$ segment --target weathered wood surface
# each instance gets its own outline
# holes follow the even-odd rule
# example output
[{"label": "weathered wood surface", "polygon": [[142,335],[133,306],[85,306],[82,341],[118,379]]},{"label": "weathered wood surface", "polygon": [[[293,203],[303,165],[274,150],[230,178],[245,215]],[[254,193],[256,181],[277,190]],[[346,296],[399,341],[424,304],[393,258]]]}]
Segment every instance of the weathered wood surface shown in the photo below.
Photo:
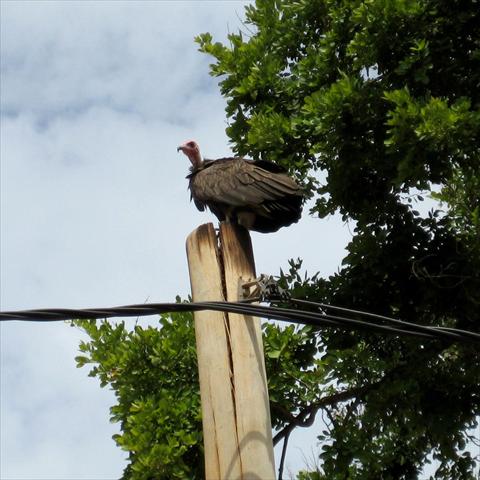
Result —
[{"label": "weathered wood surface", "polygon": [[[194,313],[202,406],[205,453],[205,474],[207,480],[221,479],[266,480],[275,478],[270,415],[260,323],[258,318],[241,315],[207,311]],[[220,247],[212,224],[202,225],[187,238],[187,249],[193,301],[224,300],[236,301],[239,295],[241,283],[253,279],[255,275],[252,247],[248,231],[230,224],[220,224]]]},{"label": "weathered wood surface", "polygon": [[[240,459],[238,452],[238,444],[236,431],[235,410],[230,377],[231,373],[229,345],[226,326],[227,318],[223,312],[204,311],[195,313],[195,329],[202,408],[202,417],[204,437],[205,461],[205,479],[241,478]],[[224,300],[216,235],[212,223],[201,226],[189,235],[187,242],[187,252],[193,301]]]},{"label": "weathered wood surface", "polygon": [[[243,478],[273,479],[275,476],[271,424],[260,318],[229,313],[230,344],[234,374],[233,384],[237,417],[237,429],[242,467]],[[248,231],[232,224],[222,223],[220,227],[220,244],[222,249],[227,301],[238,301],[242,283],[256,278],[252,245]]]}]

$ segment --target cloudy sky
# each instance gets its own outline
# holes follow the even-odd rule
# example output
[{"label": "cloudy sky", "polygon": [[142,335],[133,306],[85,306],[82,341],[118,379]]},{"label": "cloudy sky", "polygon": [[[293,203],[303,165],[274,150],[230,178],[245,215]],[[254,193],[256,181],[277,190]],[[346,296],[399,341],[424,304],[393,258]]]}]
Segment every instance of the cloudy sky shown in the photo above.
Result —
[{"label": "cloudy sky", "polygon": [[[189,137],[198,140],[206,156],[213,158],[229,154],[224,105],[215,80],[208,75],[209,58],[198,52],[193,36],[209,30],[216,40],[224,41],[228,32],[241,28],[244,1],[159,2],[2,0],[1,5],[1,309],[110,306],[149,301],[173,301],[175,296],[190,293],[184,245],[187,235],[200,224],[214,220],[211,215],[198,212],[190,202],[185,177],[188,167],[186,158],[176,152],[176,146]],[[114,395],[87,376],[88,369],[76,369],[74,359],[83,333],[65,324],[8,323],[0,325],[1,357],[0,478],[7,480],[118,479],[125,465],[125,456],[110,438],[118,429],[107,420]],[[305,216],[298,224],[272,235],[252,234],[258,272],[276,274],[289,258],[303,257],[306,270],[328,275],[337,269],[350,234],[338,218],[321,221]],[[299,431],[290,442],[287,469],[295,473],[316,450],[314,431]]]}]

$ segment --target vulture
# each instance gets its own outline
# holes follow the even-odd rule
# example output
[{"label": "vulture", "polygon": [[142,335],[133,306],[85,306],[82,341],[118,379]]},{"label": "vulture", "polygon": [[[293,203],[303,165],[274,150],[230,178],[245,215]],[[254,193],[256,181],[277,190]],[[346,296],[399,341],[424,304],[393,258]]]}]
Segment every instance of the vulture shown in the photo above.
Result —
[{"label": "vulture", "polygon": [[198,144],[194,141],[190,140],[179,146],[176,151],[182,151],[191,161],[190,174],[186,177],[189,181],[191,197],[199,211],[203,211],[208,207],[218,220],[236,223],[248,229],[264,233],[274,232],[282,227],[291,225],[300,219],[302,209],[303,193],[301,188],[293,179],[288,176],[283,168],[273,163],[266,161],[252,161],[241,157],[233,158],[222,158],[215,160],[202,159]]}]

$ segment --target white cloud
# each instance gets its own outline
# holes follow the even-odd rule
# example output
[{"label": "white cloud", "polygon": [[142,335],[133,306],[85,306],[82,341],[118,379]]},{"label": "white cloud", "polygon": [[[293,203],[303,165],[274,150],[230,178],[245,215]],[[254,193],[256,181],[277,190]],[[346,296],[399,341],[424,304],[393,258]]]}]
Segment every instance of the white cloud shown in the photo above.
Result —
[{"label": "white cloud", "polygon": [[2,8],[2,33],[3,107],[7,112],[30,111],[44,115],[75,114],[91,107],[101,105],[120,111],[135,112],[143,116],[172,120],[189,118],[190,112],[182,108],[183,101],[202,88],[208,89],[207,71],[208,59],[198,53],[192,37],[204,30],[210,30],[224,38],[226,16],[233,16],[235,9],[241,10],[242,2],[196,2],[35,2],[5,2]]},{"label": "white cloud", "polygon": [[[243,2],[23,2],[5,1],[1,3],[2,110],[1,125],[1,238],[0,305],[2,310],[42,307],[74,307],[107,306],[148,301],[171,301],[177,293],[187,296],[189,285],[184,246],[186,235],[198,225],[214,218],[190,205],[186,179],[188,163],[175,147],[186,138],[197,138],[207,155],[214,158],[228,153],[223,102],[214,79],[208,77],[209,58],[198,52],[192,37],[209,30],[219,41],[238,26]],[[1,324],[1,418],[0,433],[1,477],[10,480],[118,478],[123,470],[125,455],[110,438],[117,428],[108,423],[108,407],[114,403],[113,395],[73,365],[81,333],[63,323],[47,324]],[[291,257],[302,256],[309,271],[328,274],[336,269],[349,233],[336,221],[321,223],[305,216],[299,224],[272,236],[253,234],[258,271],[273,274]],[[297,450],[291,441],[292,459]]]}]

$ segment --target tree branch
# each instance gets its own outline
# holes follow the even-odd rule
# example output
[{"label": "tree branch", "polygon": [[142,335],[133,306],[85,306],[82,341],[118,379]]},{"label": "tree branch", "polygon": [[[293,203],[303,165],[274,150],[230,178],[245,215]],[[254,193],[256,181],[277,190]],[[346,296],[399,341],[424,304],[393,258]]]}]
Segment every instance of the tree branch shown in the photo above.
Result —
[{"label": "tree branch", "polygon": [[271,406],[281,412],[287,419],[289,423],[273,437],[273,444],[275,445],[282,439],[287,437],[295,427],[308,427],[313,424],[318,410],[337,403],[349,400],[353,398],[362,396],[369,391],[377,387],[383,380],[361,387],[353,388],[349,390],[338,392],[334,394],[323,398],[307,406],[296,417],[283,407],[279,405],[273,405]]},{"label": "tree branch", "polygon": [[279,468],[278,480],[283,480],[283,475],[284,463],[286,455],[289,437],[295,426],[294,424],[290,424],[290,428],[288,432],[287,431],[284,437],[284,442],[282,447],[282,451],[280,463]]}]

